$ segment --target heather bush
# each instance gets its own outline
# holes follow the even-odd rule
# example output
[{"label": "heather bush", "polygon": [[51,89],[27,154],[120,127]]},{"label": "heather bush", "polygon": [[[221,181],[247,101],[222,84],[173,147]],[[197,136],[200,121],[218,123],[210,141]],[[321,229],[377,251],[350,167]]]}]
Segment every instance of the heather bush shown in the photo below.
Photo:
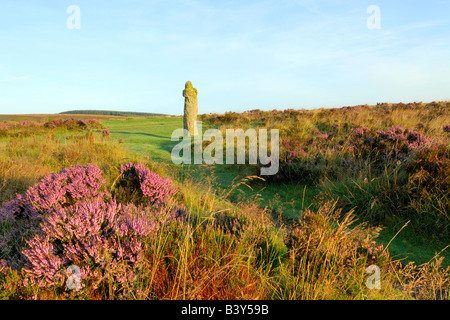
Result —
[{"label": "heather bush", "polygon": [[101,132],[103,137],[108,137],[110,136],[110,132],[109,129],[106,128],[101,131],[103,132]]},{"label": "heather bush", "polygon": [[[81,226],[88,226],[86,212],[87,208],[97,215],[106,214],[116,207],[115,202],[110,203],[111,195],[106,190],[102,171],[95,165],[75,166],[66,168],[57,173],[48,174],[37,183],[29,188],[23,195],[19,194],[16,198],[3,204],[0,210],[0,222],[2,226],[0,236],[0,257],[5,258],[8,263],[15,268],[21,268],[25,262],[24,254],[31,261],[37,264],[38,251],[32,251],[22,252],[22,248],[28,239],[30,247],[41,247],[42,258],[49,263],[48,267],[55,272],[53,282],[59,277],[62,279],[58,268],[62,266],[62,260],[53,256],[53,247],[46,242],[51,240],[62,241],[61,239],[45,238],[41,231],[49,235],[53,232],[63,232],[58,235],[62,238],[64,232],[57,228],[56,221],[62,224],[62,216],[71,216],[66,225],[68,232],[89,232],[93,231],[80,230]],[[135,194],[138,187],[140,199],[148,200],[135,203],[141,205],[146,203],[155,204],[152,209],[162,212],[165,203],[175,191],[170,179],[160,177],[141,164],[136,165],[136,171],[134,165],[129,164],[122,167],[125,181],[131,182],[135,177],[139,183],[125,185],[120,181],[124,194]],[[146,226],[140,221],[134,221],[131,216],[140,215],[139,210],[132,207],[126,202],[122,209],[115,210],[122,212],[126,218],[120,226],[126,232],[125,225],[137,232]],[[89,219],[96,219],[97,227],[102,226],[102,229],[112,222],[108,222],[107,218],[89,216]],[[138,244],[127,240],[126,245],[134,246]],[[39,227],[41,222],[45,222],[45,226]],[[86,221],[80,222],[83,216]],[[53,229],[49,229],[49,225],[53,225]],[[43,279],[36,282],[42,284]],[[75,226],[78,221],[82,224]],[[86,207],[82,206],[86,202]],[[103,218],[103,222],[98,222]],[[120,232],[119,228],[115,232]]]},{"label": "heather bush", "polygon": [[22,253],[22,249],[27,241],[25,240],[32,238],[40,229],[39,225],[41,221],[40,219],[14,219],[16,220],[8,219],[4,219],[0,221],[0,260],[2,260],[15,270],[19,270],[25,264],[26,260]]},{"label": "heather bush", "polygon": [[39,229],[39,224],[42,220],[44,216],[57,209],[70,206],[80,201],[85,201],[91,199],[100,199],[108,195],[104,188],[105,183],[102,172],[96,165],[87,165],[85,166],[77,165],[72,167],[66,168],[57,173],[48,174],[37,183],[29,188],[24,194],[18,194],[16,198],[3,204],[0,208],[0,222],[3,226],[0,233],[0,243],[2,246],[0,249],[0,257],[5,258],[13,267],[17,268],[23,265],[24,259],[21,250],[26,240],[33,236]]},{"label": "heather bush", "polygon": [[20,220],[24,219],[33,220],[39,219],[37,211],[28,199],[19,193],[16,198],[3,204],[0,208],[0,222],[5,221],[10,221],[18,219]]},{"label": "heather bush", "polygon": [[61,119],[53,119],[55,120],[43,121],[32,121],[28,120],[21,122],[4,122],[0,127],[0,137],[21,137],[34,136],[50,131],[54,131],[55,129],[75,131],[79,131],[92,129],[97,128],[104,128],[97,120],[83,120],[69,119],[65,120]]},{"label": "heather bush", "polygon": [[177,192],[176,188],[173,185],[171,179],[162,177],[151,171],[141,163],[136,164],[128,163],[121,166],[121,173],[114,186],[113,194],[120,203],[128,203],[132,202],[137,203],[143,203],[158,204],[165,203],[169,200],[171,196]]},{"label": "heather bush", "polygon": [[86,129],[102,128],[103,127],[99,122],[98,120],[92,119],[85,120],[67,119],[66,120],[62,119],[53,119],[55,120],[50,120],[44,123],[44,127],[47,128],[51,129],[60,128],[64,128],[69,130]]},{"label": "heather bush", "polygon": [[160,177],[141,164],[134,165],[130,163],[121,167],[121,179],[119,183],[122,193],[128,195],[137,193],[142,201],[134,203],[118,203],[106,190],[102,171],[95,165],[75,166],[64,169],[57,173],[48,174],[37,183],[29,188],[24,195],[17,195],[15,199],[4,204],[0,209],[0,223],[2,232],[0,237],[1,257],[8,258],[5,262],[17,269],[24,268],[26,285],[50,288],[63,292],[64,284],[68,278],[67,267],[74,265],[81,269],[81,292],[92,295],[92,291],[104,292],[105,288],[112,289],[108,284],[114,283],[114,295],[121,295],[133,289],[133,284],[138,278],[139,271],[143,266],[143,251],[146,239],[153,234],[169,219],[175,221],[184,219],[186,212],[175,208],[167,210],[165,204],[175,191],[170,179]]},{"label": "heather bush", "polygon": [[364,128],[356,128],[350,135],[350,140],[349,144],[354,151],[354,155],[357,157],[367,158],[372,160],[376,163],[381,164],[387,160],[397,161],[398,160],[409,160],[413,157],[415,152],[431,146],[434,142],[433,140],[428,138],[419,132],[399,127],[392,127],[386,131],[381,130],[375,131],[366,127]]},{"label": "heather bush", "polygon": [[338,181],[326,181],[321,184],[321,192],[316,200],[320,203],[333,199],[338,202],[338,206],[346,211],[354,209],[356,214],[376,225],[395,224],[403,224],[410,219],[408,230],[414,234],[427,234],[446,243],[449,239],[450,221],[448,217],[450,193],[450,158],[449,151],[445,145],[436,145],[429,148],[416,151],[408,161],[393,163],[385,162],[382,174],[373,169],[368,171],[369,166],[354,176],[346,176]]},{"label": "heather bush", "polygon": [[88,285],[87,290],[101,289],[110,281],[115,282],[116,293],[124,292],[125,286],[129,289],[137,278],[136,274],[142,266],[144,239],[152,233],[157,231],[159,224],[164,221],[160,212],[153,212],[149,208],[137,207],[131,204],[126,206],[117,203],[113,200],[105,202],[98,199],[80,202],[72,206],[55,210],[45,217],[42,227],[42,233],[28,241],[24,254],[28,259],[28,263],[25,269],[26,283],[44,287],[63,287],[67,278],[66,269],[73,264],[79,267],[81,272],[81,289]]},{"label": "heather bush", "polygon": [[107,196],[107,194],[104,188],[105,181],[103,177],[103,173],[96,165],[77,165],[62,170],[58,173],[53,173],[46,176],[38,183],[28,189],[26,193],[27,200],[30,202],[35,210],[40,212],[44,212],[61,207],[64,207],[72,205],[79,201]]}]

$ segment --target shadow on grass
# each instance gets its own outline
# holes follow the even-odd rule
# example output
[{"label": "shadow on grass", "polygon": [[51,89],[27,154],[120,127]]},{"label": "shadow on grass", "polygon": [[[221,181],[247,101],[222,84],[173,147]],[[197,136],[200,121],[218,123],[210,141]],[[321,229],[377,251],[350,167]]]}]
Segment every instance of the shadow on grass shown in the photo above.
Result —
[{"label": "shadow on grass", "polygon": [[116,134],[133,135],[140,135],[149,136],[157,138],[168,139],[170,142],[170,137],[166,136],[162,136],[148,133],[146,133],[130,132],[124,131],[111,131],[111,133]]},{"label": "shadow on grass", "polygon": [[22,194],[26,192],[26,190],[36,182],[35,179],[29,178],[6,178],[0,175],[0,207],[5,203],[15,198],[17,194]]}]

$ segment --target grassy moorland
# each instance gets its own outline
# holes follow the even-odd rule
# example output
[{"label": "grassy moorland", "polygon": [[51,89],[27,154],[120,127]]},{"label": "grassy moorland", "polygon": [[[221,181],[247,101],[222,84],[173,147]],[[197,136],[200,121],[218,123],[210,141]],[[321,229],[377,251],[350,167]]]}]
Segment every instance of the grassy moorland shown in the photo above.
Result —
[{"label": "grassy moorland", "polygon": [[[287,217],[296,219],[301,202],[304,207],[304,198],[312,209],[318,209],[322,203],[332,200],[344,211],[354,210],[359,219],[384,228],[377,240],[385,244],[390,243],[390,251],[399,258],[404,258],[408,261],[426,262],[450,243],[449,195],[450,163],[449,142],[450,102],[439,103],[381,104],[374,106],[345,107],[338,109],[267,111],[254,110],[240,114],[234,113],[202,115],[203,121],[224,131],[228,128],[275,128],[280,130],[281,159],[279,172],[266,187],[285,188],[280,192],[275,192],[281,199],[274,209]],[[399,235],[392,239],[407,222],[408,224]],[[450,257],[448,251],[443,250],[443,256]],[[257,166],[253,172],[258,173]]]},{"label": "grassy moorland", "polygon": [[[201,118],[209,127],[263,127],[280,129],[282,144],[281,168],[278,177],[264,181],[256,177],[258,166],[177,166],[170,164],[171,132],[182,124],[182,118],[106,119],[102,121],[64,121],[54,117],[0,120],[0,283],[0,297],[4,299],[439,299],[448,298],[450,270],[446,265],[445,250],[435,257],[448,243],[448,136],[443,127],[450,122],[448,107],[444,102],[433,105],[413,105],[360,107],[331,110],[252,112],[240,114],[205,115]],[[366,271],[371,264],[381,269],[381,289],[369,289],[366,284],[369,275]],[[79,268],[79,284],[70,272],[70,265]],[[427,148],[416,147],[415,141],[426,142]],[[404,128],[387,132],[393,125]]]}]

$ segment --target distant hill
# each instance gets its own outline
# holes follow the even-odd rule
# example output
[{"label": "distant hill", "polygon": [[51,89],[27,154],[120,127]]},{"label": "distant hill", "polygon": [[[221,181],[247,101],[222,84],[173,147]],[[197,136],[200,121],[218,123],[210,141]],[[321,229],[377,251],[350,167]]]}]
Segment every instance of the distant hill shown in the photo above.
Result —
[{"label": "distant hill", "polygon": [[120,111],[95,110],[74,110],[70,111],[66,111],[59,114],[79,114],[100,115],[119,116],[126,117],[137,117],[158,116],[168,116],[167,114],[151,113],[136,112]]}]

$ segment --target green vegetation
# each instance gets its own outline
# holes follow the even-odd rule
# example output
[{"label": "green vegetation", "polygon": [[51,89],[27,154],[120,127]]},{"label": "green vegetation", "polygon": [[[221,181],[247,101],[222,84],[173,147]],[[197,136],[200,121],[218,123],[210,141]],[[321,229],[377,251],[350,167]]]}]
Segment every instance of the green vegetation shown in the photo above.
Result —
[{"label": "green vegetation", "polygon": [[73,110],[69,111],[61,112],[60,114],[82,115],[106,115],[110,116],[131,117],[145,117],[162,116],[166,116],[165,114],[155,113],[132,112],[120,111],[95,110],[94,110]]},{"label": "green vegetation", "polygon": [[150,157],[152,159],[162,161],[170,161],[171,157],[171,151],[176,142],[171,142],[171,135],[174,130],[179,128],[183,128],[183,117],[178,117],[162,118],[157,117],[153,118],[132,118],[116,120],[112,119],[103,122],[105,126],[109,128],[112,139],[123,139],[125,148],[134,153],[138,153],[142,155]]},{"label": "green vegetation", "polygon": [[[346,144],[352,131],[365,126],[384,131],[395,125],[416,129],[426,136],[448,144],[448,135],[442,129],[450,120],[445,102],[431,105],[396,105],[320,110],[255,111],[239,114],[203,115],[204,128],[215,127],[220,129],[260,127],[280,129],[282,140],[296,141],[288,146],[304,149],[291,162],[297,166],[281,179],[260,179],[257,166],[230,165],[173,165],[170,160],[171,149],[177,143],[170,140],[173,130],[183,127],[182,117],[112,118],[102,120],[100,127],[69,126],[46,114],[30,131],[28,126],[8,125],[0,139],[0,205],[4,206],[18,194],[23,194],[47,175],[75,165],[95,164],[103,172],[105,190],[124,203],[132,201],[138,216],[156,215],[159,227],[145,236],[141,257],[133,262],[136,266],[128,280],[120,280],[114,270],[102,269],[103,277],[95,278],[96,272],[83,280],[86,286],[77,292],[66,288],[64,282],[41,285],[25,285],[29,274],[19,267],[11,268],[0,261],[0,298],[7,299],[330,299],[448,299],[450,279],[447,245],[448,217],[447,150],[433,147],[422,153],[408,151],[413,160],[393,166],[386,157],[379,163],[379,158],[357,158],[364,153],[351,153]],[[161,206],[145,200],[143,192],[134,191],[136,180],[123,183],[124,175],[122,165],[130,162],[141,163],[157,175],[170,178],[178,191]],[[38,227],[24,215],[16,215],[14,219],[0,220],[0,259],[18,267],[28,262],[19,260],[26,240],[33,238]],[[381,267],[381,290],[370,290],[365,283],[369,264]],[[346,167],[340,161],[350,155],[358,160]],[[338,135],[323,139],[321,135],[334,129]],[[344,151],[329,152],[342,140]],[[88,265],[90,261],[78,260],[81,265]],[[50,119],[54,121],[46,126],[42,124]],[[64,272],[68,265],[62,265],[60,272]],[[387,143],[382,150],[392,147]]]}]

